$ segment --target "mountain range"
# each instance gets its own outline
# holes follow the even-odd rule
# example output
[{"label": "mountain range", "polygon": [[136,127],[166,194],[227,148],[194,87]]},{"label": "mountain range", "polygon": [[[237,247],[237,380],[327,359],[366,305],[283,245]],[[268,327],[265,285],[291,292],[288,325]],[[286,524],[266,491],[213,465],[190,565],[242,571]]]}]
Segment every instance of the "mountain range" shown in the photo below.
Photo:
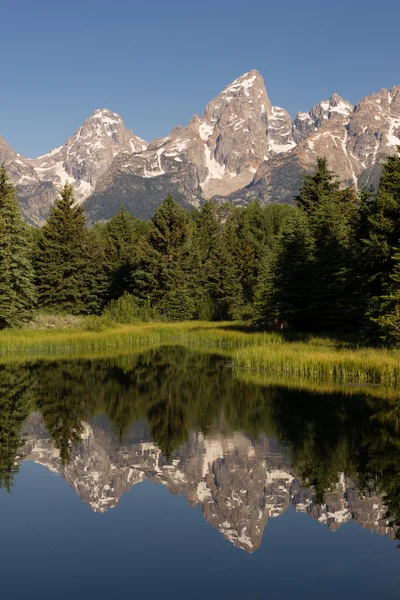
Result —
[{"label": "mountain range", "polygon": [[166,195],[171,192],[179,203],[188,208],[198,206],[207,199],[224,200],[243,206],[258,197],[263,203],[291,203],[306,173],[310,172],[318,157],[326,156],[330,167],[345,184],[377,186],[382,163],[400,143],[400,86],[368,95],[355,106],[336,94],[313,107],[309,112],[298,112],[293,121],[286,109],[271,105],[261,74],[253,70],[236,79],[208,104],[202,116],[195,115],[186,127],[178,126],[167,136],[147,143],[126,128],[120,116],[106,109],[97,109],[65,144],[38,158],[30,159],[17,154],[0,136],[0,161],[6,164],[11,180],[16,186],[19,201],[26,220],[38,226],[43,223],[63,184],[68,181],[73,187],[77,202],[84,203],[90,222],[112,218],[123,204],[129,212],[141,218],[149,218]]},{"label": "mountain range", "polygon": [[396,528],[390,527],[385,516],[387,510],[382,495],[376,491],[362,492],[356,476],[351,477],[339,472],[336,483],[326,494],[324,505],[318,503],[313,492],[293,469],[288,451],[276,439],[265,436],[253,440],[238,432],[228,436],[215,432],[206,438],[202,433],[191,431],[187,441],[167,460],[148,434],[145,423],[139,422],[129,429],[122,444],[118,442],[109,424],[95,420],[84,423],[80,441],[74,445],[68,464],[64,464],[49,436],[40,413],[32,413],[27,422],[25,435],[24,460],[36,462],[62,477],[93,511],[101,513],[116,507],[122,495],[147,478],[154,483],[163,485],[174,495],[183,494],[192,507],[199,505],[206,521],[210,523],[232,544],[248,552],[255,552],[260,545],[268,519],[278,517],[292,506],[296,512],[305,514],[334,531],[347,522],[353,521],[377,534],[395,536]]}]

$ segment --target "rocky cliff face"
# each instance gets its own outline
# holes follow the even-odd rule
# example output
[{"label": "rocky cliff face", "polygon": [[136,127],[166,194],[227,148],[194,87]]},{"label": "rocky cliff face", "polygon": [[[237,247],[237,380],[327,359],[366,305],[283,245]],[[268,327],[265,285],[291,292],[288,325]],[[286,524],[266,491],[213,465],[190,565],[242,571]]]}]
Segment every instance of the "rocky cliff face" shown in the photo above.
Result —
[{"label": "rocky cliff face", "polygon": [[248,188],[237,193],[231,200],[245,202],[258,196],[265,202],[291,202],[300,185],[305,173],[311,171],[318,157],[326,156],[330,168],[335,171],[345,184],[358,186],[362,184],[377,186],[381,171],[381,165],[388,156],[392,154],[400,143],[400,85],[389,91],[385,89],[364,99],[351,111],[351,105],[334,95],[330,100],[311,110],[308,117],[304,113],[301,119],[297,116],[294,125],[294,137],[298,142],[297,146],[289,153],[265,162],[261,165]]},{"label": "rocky cliff face", "polygon": [[121,153],[132,154],[146,149],[148,144],[126,129],[120,116],[106,109],[97,109],[84,123],[64,145],[37,159],[28,159],[28,163],[32,166],[40,180],[53,183],[58,190],[67,182],[73,186],[76,200],[80,203],[91,194],[98,179],[109,167],[114,157]]},{"label": "rocky cliff face", "polygon": [[57,196],[57,190],[51,182],[42,182],[34,169],[27,159],[16,153],[0,135],[0,162],[5,164],[11,181],[15,184],[18,197],[21,208],[27,221],[35,225],[40,224]]},{"label": "rocky cliff face", "polygon": [[271,106],[262,77],[257,71],[251,71],[236,80],[222,91],[215,99],[210,102],[201,118],[195,115],[186,127],[176,127],[170,135],[152,142],[144,152],[132,156],[120,155],[114,160],[109,169],[98,182],[93,194],[85,205],[92,221],[111,217],[120,207],[122,197],[126,207],[139,217],[150,217],[154,209],[170,191],[180,203],[185,202],[197,207],[203,199],[219,195],[226,196],[251,183],[255,173],[264,160],[287,151],[295,146],[290,116],[284,109]]},{"label": "rocky cliff face", "polygon": [[304,512],[333,531],[351,519],[375,533],[393,535],[394,531],[387,525],[382,497],[374,492],[361,496],[356,480],[339,473],[337,485],[326,494],[326,504],[317,504],[311,490],[304,486],[293,470],[285,450],[273,439],[261,438],[255,442],[238,433],[228,437],[215,434],[208,438],[193,432],[186,443],[167,461],[153,442],[137,441],[132,435],[129,442],[120,447],[107,428],[94,422],[85,424],[80,443],[74,448],[69,465],[62,465],[58,452],[51,443],[38,413],[29,416],[24,459],[34,461],[61,475],[94,511],[103,512],[117,505],[121,495],[146,478],[166,486],[171,494],[183,494],[192,506],[199,504],[205,518],[228,540],[236,546],[251,553],[260,546],[268,519],[278,517],[292,505],[297,512]]},{"label": "rocky cliff face", "polygon": [[236,79],[208,104],[201,119],[196,114],[186,127],[175,127],[167,137],[154,140],[149,145],[126,129],[121,118],[108,110],[97,110],[64,145],[37,159],[25,159],[11,150],[4,140],[0,140],[0,159],[5,160],[14,183],[18,184],[18,193],[23,211],[32,222],[40,223],[64,182],[69,181],[73,186],[77,201],[84,201],[91,222],[111,218],[124,203],[129,211],[143,218],[149,218],[165,196],[171,192],[184,207],[197,206],[206,199],[225,199],[243,205],[257,197],[266,203],[291,202],[303,180],[304,174],[312,169],[318,157],[326,156],[330,166],[346,184],[378,184],[382,163],[400,142],[400,86],[363,98],[356,107],[336,94],[313,107],[309,112],[297,114],[293,122],[285,109],[272,106],[261,75],[256,71],[251,71]]}]

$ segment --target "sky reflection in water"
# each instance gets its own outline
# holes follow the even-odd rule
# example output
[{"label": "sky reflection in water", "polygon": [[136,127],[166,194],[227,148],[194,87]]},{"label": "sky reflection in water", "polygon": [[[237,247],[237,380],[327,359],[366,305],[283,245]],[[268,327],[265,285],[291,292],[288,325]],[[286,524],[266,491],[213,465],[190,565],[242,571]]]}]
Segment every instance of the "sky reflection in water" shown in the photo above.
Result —
[{"label": "sky reflection in water", "polygon": [[162,348],[132,356],[104,360],[64,361],[1,366],[0,463],[1,467],[0,524],[3,591],[8,597],[75,598],[143,597],[150,598],[284,598],[295,593],[302,598],[317,593],[324,598],[397,598],[400,581],[397,525],[399,521],[400,455],[397,400],[355,390],[350,394],[324,388],[320,393],[300,386],[254,381],[249,374],[232,372],[221,358],[174,348]]}]

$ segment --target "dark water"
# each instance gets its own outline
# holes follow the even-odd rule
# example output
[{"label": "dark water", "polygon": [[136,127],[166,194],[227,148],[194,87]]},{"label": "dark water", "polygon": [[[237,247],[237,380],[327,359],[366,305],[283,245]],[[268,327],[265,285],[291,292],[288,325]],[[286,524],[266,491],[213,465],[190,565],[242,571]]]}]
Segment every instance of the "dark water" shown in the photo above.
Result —
[{"label": "dark water", "polygon": [[400,592],[400,479],[400,398],[373,390],[313,388],[252,377],[247,371],[233,372],[223,359],[174,348],[165,348],[113,359],[46,362],[0,366],[0,558],[2,598],[113,599],[125,598],[218,599],[332,598],[398,599]]}]

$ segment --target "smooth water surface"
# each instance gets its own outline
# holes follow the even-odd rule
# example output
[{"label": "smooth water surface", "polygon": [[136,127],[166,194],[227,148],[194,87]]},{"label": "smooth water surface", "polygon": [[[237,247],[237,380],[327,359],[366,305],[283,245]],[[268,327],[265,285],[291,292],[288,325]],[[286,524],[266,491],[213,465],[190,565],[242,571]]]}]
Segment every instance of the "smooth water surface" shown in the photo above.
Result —
[{"label": "smooth water surface", "polygon": [[251,373],[231,370],[225,359],[178,348],[163,348],[105,360],[76,360],[0,366],[0,568],[4,598],[79,599],[139,598],[209,599],[302,598],[399,598],[400,585],[400,550],[396,550],[400,517],[400,400],[379,396],[379,390],[318,389],[252,377]]}]

